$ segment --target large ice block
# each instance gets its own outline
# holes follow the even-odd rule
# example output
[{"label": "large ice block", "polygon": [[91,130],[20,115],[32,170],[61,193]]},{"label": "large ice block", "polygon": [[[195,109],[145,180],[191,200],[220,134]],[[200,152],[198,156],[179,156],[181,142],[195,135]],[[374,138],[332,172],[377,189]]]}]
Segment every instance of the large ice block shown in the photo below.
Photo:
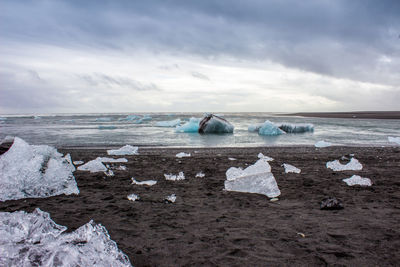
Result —
[{"label": "large ice block", "polygon": [[184,132],[189,133],[198,132],[199,128],[200,119],[192,117],[189,121],[182,125],[176,127],[175,131],[178,132]]},{"label": "large ice block", "polygon": [[223,118],[212,114],[209,114],[202,119],[199,125],[199,127],[198,132],[206,134],[207,133],[213,133],[217,134],[224,133],[233,133],[234,127],[233,125]]}]

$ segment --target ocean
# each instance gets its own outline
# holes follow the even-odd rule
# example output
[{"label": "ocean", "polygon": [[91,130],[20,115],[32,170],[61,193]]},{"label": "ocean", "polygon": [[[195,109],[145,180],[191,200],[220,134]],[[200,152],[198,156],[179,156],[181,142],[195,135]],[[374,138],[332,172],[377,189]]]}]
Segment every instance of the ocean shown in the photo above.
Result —
[{"label": "ocean", "polygon": [[[192,117],[199,118],[203,117],[204,113],[148,113],[144,114],[134,113],[99,113],[97,114],[53,114],[31,115],[6,115],[0,116],[0,141],[7,136],[17,136],[32,144],[45,144],[60,147],[86,146],[90,147],[119,146],[127,144],[149,147],[157,146],[168,147],[227,147],[282,146],[314,145],[317,141],[324,140],[335,145],[360,146],[392,146],[397,144],[388,142],[388,136],[396,137],[400,136],[400,120],[356,119],[321,118],[309,118],[293,116],[284,116],[271,113],[219,113],[235,127],[233,134],[211,134],[203,135],[196,133],[182,133],[176,132],[174,127],[156,127],[157,122],[180,119],[183,123]],[[255,132],[248,132],[248,126],[261,123],[267,120],[278,124],[283,123],[298,124],[314,124],[314,132],[292,134],[284,134],[276,136],[262,136]],[[128,115],[136,115],[139,117],[132,120],[127,120]],[[139,118],[146,118],[142,122]]]}]

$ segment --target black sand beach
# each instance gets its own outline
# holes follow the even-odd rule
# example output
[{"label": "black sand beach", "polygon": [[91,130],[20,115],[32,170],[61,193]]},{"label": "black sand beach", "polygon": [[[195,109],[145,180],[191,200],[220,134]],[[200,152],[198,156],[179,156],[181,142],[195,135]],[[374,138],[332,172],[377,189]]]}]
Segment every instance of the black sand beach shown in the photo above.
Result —
[{"label": "black sand beach", "polygon": [[[49,213],[54,221],[73,230],[92,219],[106,227],[111,237],[128,256],[134,266],[319,266],[324,265],[347,266],[394,266],[399,264],[400,230],[398,226],[400,218],[400,147],[331,147],[318,149],[313,147],[265,147],[261,148],[201,148],[197,149],[153,148],[139,149],[140,155],[128,156],[127,171],[115,171],[115,177],[107,177],[102,173],[92,174],[80,171],[74,173],[80,191],[79,195],[0,202],[0,211],[33,210],[38,207]],[[254,163],[259,152],[274,158],[270,164],[282,194],[276,203],[261,195],[223,191],[226,170],[232,166],[245,167]],[[361,171],[335,172],[325,167],[326,162],[336,159],[352,153],[364,165]],[[67,148],[58,151],[71,154],[73,160],[89,161],[99,156],[106,156],[106,149]],[[341,179],[357,174],[372,179],[373,187],[347,186]],[[344,210],[320,210],[319,202],[326,196],[334,196],[343,202]],[[131,177],[141,180],[157,179],[157,184],[151,187],[131,185]],[[182,181],[166,181],[163,173],[177,173],[182,170],[187,178]],[[301,174],[285,174],[281,163],[289,163],[301,169]],[[165,203],[164,198],[174,192],[177,197],[176,203]],[[138,194],[142,199],[137,202],[128,201],[126,197],[132,193]],[[177,159],[174,155],[182,151],[191,153],[192,157]],[[201,170],[205,173],[205,178],[195,178],[195,174]],[[231,156],[237,161],[229,161]],[[121,164],[109,164],[116,167]]]}]

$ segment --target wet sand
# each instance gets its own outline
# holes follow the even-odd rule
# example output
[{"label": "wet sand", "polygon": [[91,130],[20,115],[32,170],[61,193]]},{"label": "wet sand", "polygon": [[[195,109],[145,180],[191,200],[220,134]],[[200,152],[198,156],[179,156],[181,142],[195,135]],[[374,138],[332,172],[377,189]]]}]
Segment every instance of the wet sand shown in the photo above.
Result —
[{"label": "wet sand", "polygon": [[[92,219],[106,227],[111,237],[122,251],[127,254],[134,266],[314,266],[329,265],[362,266],[396,266],[400,261],[400,227],[400,147],[331,147],[318,149],[313,147],[267,147],[259,148],[172,149],[168,148],[139,149],[140,155],[127,156],[127,171],[114,171],[115,177],[107,177],[102,173],[74,172],[81,194],[68,196],[63,195],[44,199],[34,199],[0,202],[0,211],[32,210],[38,207],[49,213],[55,222],[74,230]],[[226,170],[231,166],[245,167],[255,162],[259,152],[274,158],[270,165],[282,193],[277,202],[272,202],[263,195],[223,191]],[[352,153],[365,167],[360,171],[335,172],[325,167],[325,163]],[[72,159],[87,161],[106,154],[106,149],[77,149],[67,148],[58,151],[71,153]],[[354,174],[370,178],[374,183],[372,187],[349,187],[341,180]],[[326,196],[334,196],[343,202],[344,210],[320,210],[320,201]],[[151,187],[131,185],[131,177],[141,180],[155,179],[159,182]],[[163,173],[177,173],[182,170],[187,178],[182,181],[166,181]],[[302,169],[301,174],[285,173],[281,163],[288,163]],[[141,201],[129,202],[125,196],[132,193],[139,194]],[[177,197],[176,203],[165,203],[164,198],[174,192]],[[183,151],[193,154],[190,158],[176,159],[175,154]],[[201,170],[205,173],[205,178],[195,178],[195,174]],[[237,161],[229,161],[231,156]],[[121,164],[109,164],[116,167]]]},{"label": "wet sand", "polygon": [[328,118],[340,118],[363,119],[400,119],[400,111],[365,111],[361,112],[306,112],[300,113],[286,114],[284,115],[293,116],[311,117]]}]

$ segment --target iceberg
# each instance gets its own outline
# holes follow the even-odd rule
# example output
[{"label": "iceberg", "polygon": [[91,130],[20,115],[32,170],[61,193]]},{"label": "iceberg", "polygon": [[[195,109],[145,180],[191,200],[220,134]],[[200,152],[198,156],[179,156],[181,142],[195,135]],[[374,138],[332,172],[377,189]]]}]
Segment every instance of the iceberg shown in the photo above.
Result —
[{"label": "iceberg", "polygon": [[263,123],[258,123],[260,124],[256,124],[248,126],[248,131],[251,132],[258,132],[259,130],[263,125]]},{"label": "iceberg", "polygon": [[176,155],[177,158],[189,157],[192,155],[189,153],[181,152],[177,154]]},{"label": "iceberg", "polygon": [[7,120],[7,117],[0,117],[0,121],[4,121]]},{"label": "iceberg", "polygon": [[101,130],[109,130],[116,129],[117,127],[113,125],[102,125],[98,126],[98,129]]},{"label": "iceberg", "polygon": [[189,121],[182,125],[176,127],[175,132],[184,132],[189,133],[198,132],[199,128],[200,119],[192,117]]},{"label": "iceberg", "polygon": [[287,133],[297,133],[312,132],[314,131],[314,127],[313,124],[290,124],[284,123],[280,125],[277,127]]},{"label": "iceberg", "polygon": [[275,124],[268,120],[267,119],[258,130],[258,132],[260,135],[269,136],[275,136],[283,134],[285,134],[285,132],[277,127]]},{"label": "iceberg", "polygon": [[0,266],[111,266],[120,267],[127,266],[131,266],[129,259],[123,252],[118,249],[117,244],[110,237],[105,227],[100,224],[95,224],[91,219],[91,221],[72,232],[66,233],[67,227],[56,224],[50,217],[49,213],[44,212],[37,208],[31,213],[27,213],[23,211],[9,212],[0,212]]},{"label": "iceberg", "polygon": [[362,170],[363,166],[362,165],[357,159],[353,158],[351,158],[349,163],[348,163],[344,165],[339,162],[339,160],[337,160],[331,161],[326,163],[326,167],[331,169],[335,171],[357,170]]},{"label": "iceberg", "polygon": [[135,194],[131,194],[127,196],[127,199],[130,201],[135,202],[135,201],[140,199],[141,198],[137,195]]},{"label": "iceberg", "polygon": [[131,180],[132,180],[132,184],[139,185],[143,185],[152,186],[156,184],[158,182],[154,180],[150,180],[142,181],[140,182],[136,180],[132,177]]},{"label": "iceberg", "polygon": [[332,144],[329,142],[327,142],[323,140],[320,141],[317,142],[317,144],[316,142],[314,146],[318,148],[322,148],[331,146]]},{"label": "iceberg", "polygon": [[267,120],[263,123],[261,123],[248,126],[248,131],[251,132],[258,132],[260,135],[273,136],[279,135],[287,133],[296,133],[313,132],[315,127],[311,124],[298,124],[282,123],[278,125],[268,120]]},{"label": "iceberg", "polygon": [[396,144],[400,145],[400,137],[388,137],[388,141],[391,142],[398,143]]},{"label": "iceberg", "polygon": [[139,119],[140,117],[136,115],[129,115],[123,118],[119,118],[118,121],[133,121]]},{"label": "iceberg", "polygon": [[184,180],[185,178],[184,174],[183,172],[179,172],[179,174],[178,175],[168,174],[164,174],[166,180],[175,181],[180,180]]},{"label": "iceberg", "polygon": [[349,178],[343,179],[343,180],[347,185],[352,186],[356,185],[365,186],[371,186],[372,184],[371,180],[368,178],[364,178],[360,176],[356,175],[354,175]]},{"label": "iceberg", "polygon": [[176,195],[175,194],[171,194],[171,195],[166,197],[165,200],[169,202],[174,203],[176,200]]},{"label": "iceberg", "polygon": [[79,194],[79,190],[73,174],[75,168],[71,162],[69,154],[64,157],[53,147],[45,145],[30,145],[20,138],[15,137],[14,142],[8,151],[0,156],[0,201],[13,200],[25,198],[43,198],[63,194],[69,195],[72,194]]},{"label": "iceberg", "polygon": [[176,119],[174,120],[168,121],[164,121],[156,122],[156,124],[155,125],[159,127],[175,127],[181,124],[181,120],[180,119]]},{"label": "iceberg", "polygon": [[238,168],[232,167],[227,170],[226,175],[226,179],[224,184],[226,191],[232,191],[254,193],[266,195],[267,197],[272,198],[276,197],[280,195],[280,191],[273,175],[271,172],[271,168],[268,162],[263,159],[259,159],[255,164],[250,166],[245,169]]},{"label": "iceberg", "polygon": [[285,170],[285,173],[300,173],[301,171],[302,170],[292,165],[285,163],[284,162],[283,166]]},{"label": "iceberg", "polygon": [[126,145],[118,149],[112,150],[107,150],[108,155],[119,155],[117,156],[124,155],[135,155],[139,154],[138,151],[138,147],[135,147],[130,145]]},{"label": "iceberg", "polygon": [[207,114],[200,122],[198,132],[203,134],[210,133],[220,134],[223,133],[233,133],[234,127],[233,125],[223,118],[212,114]]}]

